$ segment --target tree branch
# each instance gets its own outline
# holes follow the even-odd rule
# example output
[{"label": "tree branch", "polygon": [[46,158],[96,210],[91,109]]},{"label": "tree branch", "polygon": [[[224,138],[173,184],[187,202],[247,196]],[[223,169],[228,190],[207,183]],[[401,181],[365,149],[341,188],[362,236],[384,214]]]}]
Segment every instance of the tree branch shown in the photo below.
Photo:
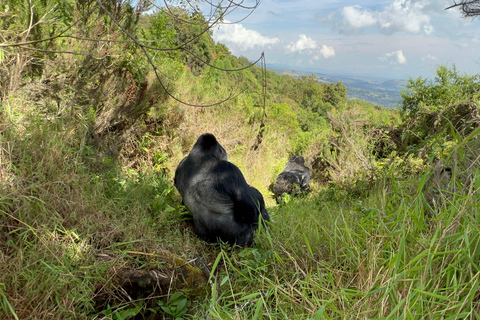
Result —
[{"label": "tree branch", "polygon": [[233,90],[228,97],[222,100],[215,103],[204,105],[191,104],[181,100],[168,91],[168,90],[161,79],[158,73],[158,69],[153,62],[144,45],[141,43],[122,26],[115,18],[105,7],[99,0],[95,0],[97,3],[119,28],[141,48],[145,55],[149,63],[152,67],[155,73],[156,77],[160,84],[163,89],[170,97],[176,101],[189,106],[196,107],[209,107],[219,105],[229,100],[233,94]]},{"label": "tree branch", "polygon": [[460,10],[464,17],[475,17],[480,15],[480,0],[463,0],[458,3],[454,1],[454,4],[444,9],[446,10],[451,9],[456,7],[460,7],[459,11]]}]

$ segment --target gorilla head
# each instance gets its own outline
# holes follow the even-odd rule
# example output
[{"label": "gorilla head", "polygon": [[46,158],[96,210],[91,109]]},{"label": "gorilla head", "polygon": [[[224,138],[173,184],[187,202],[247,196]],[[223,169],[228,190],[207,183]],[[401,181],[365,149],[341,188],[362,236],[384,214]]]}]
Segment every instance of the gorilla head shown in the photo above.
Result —
[{"label": "gorilla head", "polygon": [[213,135],[207,133],[200,136],[187,157],[182,160],[176,169],[174,181],[176,187],[183,199],[185,206],[192,212],[196,233],[201,238],[206,241],[215,242],[219,239],[224,242],[241,245],[250,245],[253,241],[253,233],[258,227],[259,214],[263,220],[270,221],[262,195],[257,189],[248,185],[241,171],[233,164],[227,161],[226,151],[217,141]]},{"label": "gorilla head", "polygon": [[273,189],[277,202],[280,200],[284,193],[290,194],[294,194],[307,193],[310,187],[309,183],[310,181],[310,169],[305,166],[305,161],[304,157],[300,156],[293,156],[287,163],[283,171],[279,174],[274,185]]}]

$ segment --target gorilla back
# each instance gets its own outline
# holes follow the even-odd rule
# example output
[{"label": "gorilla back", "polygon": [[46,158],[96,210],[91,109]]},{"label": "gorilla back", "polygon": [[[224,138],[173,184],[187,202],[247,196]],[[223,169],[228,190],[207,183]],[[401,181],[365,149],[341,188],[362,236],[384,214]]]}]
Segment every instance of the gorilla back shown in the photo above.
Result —
[{"label": "gorilla back", "polygon": [[277,202],[279,202],[284,193],[290,194],[294,194],[309,193],[310,184],[310,169],[305,165],[305,161],[304,157],[300,156],[293,156],[287,163],[284,169],[277,178],[273,187],[273,189]]},{"label": "gorilla back", "polygon": [[257,189],[248,185],[241,171],[233,164],[228,162],[225,150],[217,141],[213,135],[207,133],[200,136],[187,157],[182,160],[176,169],[174,182],[176,187],[183,199],[185,206],[192,212],[196,233],[199,237],[208,242],[215,242],[219,239],[224,242],[241,245],[250,245],[253,241],[253,233],[258,227],[259,214],[263,220],[270,221],[265,205],[263,197]]}]

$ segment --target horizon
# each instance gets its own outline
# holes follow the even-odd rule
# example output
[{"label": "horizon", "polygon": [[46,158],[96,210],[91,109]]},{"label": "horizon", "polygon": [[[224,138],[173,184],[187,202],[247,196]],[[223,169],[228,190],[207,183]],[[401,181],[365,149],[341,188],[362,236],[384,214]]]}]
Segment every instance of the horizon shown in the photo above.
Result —
[{"label": "horizon", "polygon": [[320,72],[295,70],[279,68],[272,68],[267,65],[267,69],[277,74],[295,77],[303,75],[314,75],[319,79],[318,83],[322,83],[325,81],[332,83],[342,82],[347,89],[347,98],[352,99],[358,99],[387,108],[396,110],[402,102],[401,92],[404,90],[408,80],[400,79],[393,79],[378,77],[355,75],[351,75],[329,74]]},{"label": "horizon", "polygon": [[[480,25],[477,20],[470,18],[462,18],[458,8],[444,9],[453,4],[453,0],[380,0],[374,5],[365,0],[347,0],[341,1],[329,0],[319,3],[314,0],[265,0],[253,12],[237,10],[229,15],[228,20],[213,29],[213,39],[227,46],[233,55],[245,57],[250,60],[257,60],[263,50],[265,53],[267,65],[283,69],[337,75],[403,80],[420,77],[429,78],[433,76],[440,65],[456,68],[460,73],[471,74],[480,74]],[[229,23],[247,17],[239,23]]]},{"label": "horizon", "polygon": [[327,76],[341,77],[354,78],[366,79],[375,80],[400,81],[408,81],[408,78],[396,78],[385,76],[376,76],[365,74],[359,74],[344,72],[346,73],[337,72],[339,73],[329,72],[324,72],[323,70],[293,67],[284,65],[271,63],[270,65],[267,60],[267,69],[274,72],[275,71],[270,69],[274,69],[286,71],[291,71],[300,73],[304,73],[308,75],[313,74],[317,75],[320,74]]}]

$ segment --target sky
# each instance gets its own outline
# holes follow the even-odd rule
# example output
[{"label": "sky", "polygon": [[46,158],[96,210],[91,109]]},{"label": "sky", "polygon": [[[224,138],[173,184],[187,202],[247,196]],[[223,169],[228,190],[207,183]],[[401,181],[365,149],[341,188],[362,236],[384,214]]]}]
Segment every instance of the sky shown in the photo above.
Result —
[{"label": "sky", "polygon": [[[446,10],[455,0],[379,0],[375,1],[357,0],[262,0],[259,6],[247,17],[250,12],[246,10],[236,10],[227,16],[224,24],[215,27],[213,37],[215,41],[225,44],[235,56],[244,56],[253,61],[265,52],[267,66],[303,71],[308,71],[339,75],[352,75],[393,79],[404,79],[422,77],[433,77],[438,65],[455,66],[460,72],[468,74],[480,74],[480,17],[463,19],[457,8]],[[253,0],[244,0],[243,5],[253,4]],[[238,23],[232,23],[246,18]]]}]

